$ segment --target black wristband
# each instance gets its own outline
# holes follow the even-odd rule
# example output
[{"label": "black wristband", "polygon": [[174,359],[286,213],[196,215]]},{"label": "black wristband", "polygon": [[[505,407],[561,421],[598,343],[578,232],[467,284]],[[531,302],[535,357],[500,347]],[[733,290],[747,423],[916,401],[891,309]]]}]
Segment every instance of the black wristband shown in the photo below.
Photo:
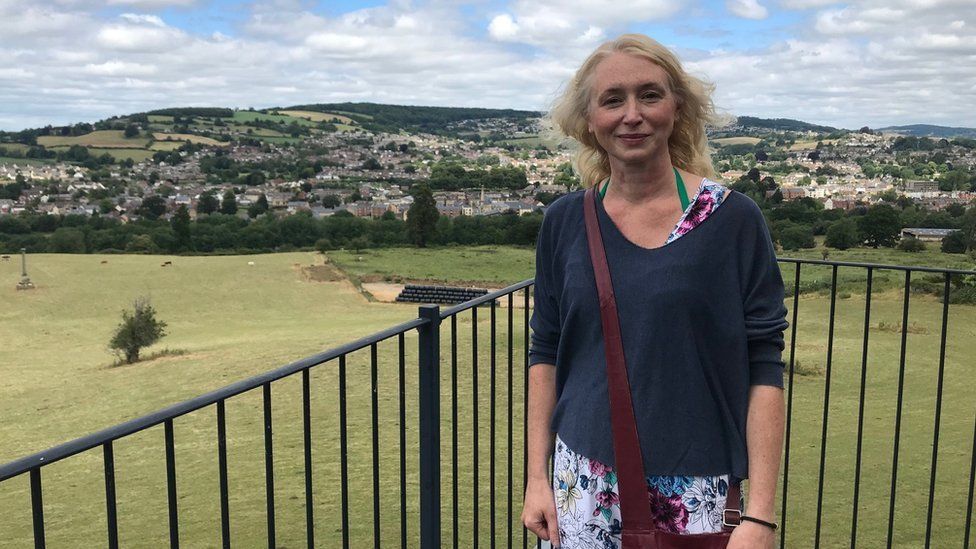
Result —
[{"label": "black wristband", "polygon": [[773,530],[777,530],[777,524],[746,515],[740,515],[740,521],[744,521],[753,522],[767,527]]}]

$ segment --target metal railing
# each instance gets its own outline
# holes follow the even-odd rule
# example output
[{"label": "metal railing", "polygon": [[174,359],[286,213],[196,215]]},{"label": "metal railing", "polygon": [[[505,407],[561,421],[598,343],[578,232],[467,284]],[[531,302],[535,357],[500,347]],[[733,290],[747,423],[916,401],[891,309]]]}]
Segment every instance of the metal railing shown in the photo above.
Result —
[{"label": "metal railing", "polygon": [[[226,403],[230,398],[260,390],[264,463],[263,518],[268,548],[277,546],[285,536],[276,519],[278,511],[300,500],[304,516],[303,545],[328,547],[322,536],[338,531],[342,547],[416,546],[424,548],[542,544],[518,524],[526,472],[525,453],[530,302],[531,279],[454,307],[421,306],[417,318],[358,340],[125,423],[0,466],[0,486],[25,473],[29,478],[29,496],[21,503],[0,500],[0,510],[29,504],[34,547],[46,547],[43,470],[58,461],[100,448],[104,482],[105,541],[110,549],[120,546],[115,442],[163,424],[168,543],[175,548],[181,544],[180,497],[177,480],[175,419],[204,410],[215,410],[218,484],[220,542],[224,548],[245,543],[232,536]],[[780,544],[785,547],[833,546],[892,547],[896,543],[929,547],[970,546],[976,465],[976,421],[972,401],[957,380],[972,379],[974,342],[967,331],[949,340],[951,277],[976,275],[975,271],[805,260],[780,259],[790,293],[790,335],[786,358],[787,423],[780,500]],[[272,391],[275,381],[301,376],[301,472],[304,495],[277,496]],[[313,456],[318,431],[312,420],[314,395],[311,372],[325,364],[335,364],[338,432],[338,516],[316,514],[323,504],[313,482],[331,470],[320,450]],[[940,320],[937,368],[909,366],[910,333],[916,339],[925,327],[910,322],[914,273],[925,273],[927,290],[936,291],[933,275],[940,278],[942,301],[922,300],[921,313]],[[870,375],[894,375],[890,365],[870,360],[869,344],[886,337],[884,330],[899,336],[895,408],[888,418],[884,399],[868,395]],[[369,402],[351,401],[364,432],[368,405],[368,441],[351,450],[347,363],[353,354],[368,349]],[[397,436],[381,438],[379,373],[381,360],[397,369],[395,394],[397,409]],[[900,302],[888,295],[879,316],[900,304],[900,324],[872,324],[873,294],[900,286],[889,274],[903,273]],[[371,460],[369,501],[353,510],[349,497],[364,495],[350,487],[350,458]],[[849,306],[839,312],[838,299],[860,306],[862,298],[838,291],[841,273],[855,275],[842,284],[848,289],[864,281],[862,335],[857,338]],[[865,464],[867,450],[890,444],[887,491],[874,482],[886,464]],[[951,433],[943,438],[948,342],[952,344]],[[931,424],[925,483],[917,473],[920,424]],[[935,392],[907,395],[909,381],[925,380],[934,376]],[[396,468],[395,505],[382,485],[381,471]],[[919,524],[921,493],[926,507],[925,528],[905,529],[899,517],[910,516]],[[825,368],[812,374],[800,367],[800,353],[808,363],[824,350]],[[859,365],[847,360],[854,352],[836,352],[835,344],[846,350],[859,340]],[[932,407],[932,416],[906,420],[906,411]],[[379,344],[396,341],[396,353],[380,357]],[[819,310],[826,300],[800,299],[814,291],[829,297],[829,309]],[[407,338],[416,338],[416,363],[408,361]],[[955,504],[948,511],[937,496],[950,493]],[[212,455],[196,455],[185,467],[213,460]],[[416,404],[416,423],[408,419],[407,407]],[[940,470],[954,482],[938,484]],[[62,475],[51,474],[52,482],[71,482]],[[373,524],[358,527],[362,516],[370,516]],[[897,506],[899,493],[913,509]],[[964,523],[959,522],[962,499],[966,499]],[[397,508],[396,522],[382,510]],[[487,396],[488,420],[480,416]],[[972,422],[972,437],[961,426]],[[829,284],[819,278],[829,269]],[[822,345],[818,330],[827,329]],[[449,443],[440,436],[450,429]],[[441,333],[449,324],[450,337]]]}]

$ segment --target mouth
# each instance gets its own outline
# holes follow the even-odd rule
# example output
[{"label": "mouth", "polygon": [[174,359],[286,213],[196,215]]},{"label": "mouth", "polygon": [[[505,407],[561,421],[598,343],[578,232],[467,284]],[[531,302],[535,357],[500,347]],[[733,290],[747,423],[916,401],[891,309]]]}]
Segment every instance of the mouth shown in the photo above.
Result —
[{"label": "mouth", "polygon": [[649,137],[649,134],[637,133],[632,133],[630,134],[619,134],[617,137],[621,140],[628,143],[638,143]]}]

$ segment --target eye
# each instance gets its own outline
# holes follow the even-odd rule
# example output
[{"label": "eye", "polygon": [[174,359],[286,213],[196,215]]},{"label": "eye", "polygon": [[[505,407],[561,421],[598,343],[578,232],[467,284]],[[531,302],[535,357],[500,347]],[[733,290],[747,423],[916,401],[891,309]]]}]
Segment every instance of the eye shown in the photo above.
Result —
[{"label": "eye", "polygon": [[641,94],[641,99],[647,101],[655,101],[661,98],[661,93],[654,91],[649,91]]},{"label": "eye", "polygon": [[616,96],[610,96],[603,99],[601,105],[606,106],[610,106],[615,105],[620,103],[620,98]]}]

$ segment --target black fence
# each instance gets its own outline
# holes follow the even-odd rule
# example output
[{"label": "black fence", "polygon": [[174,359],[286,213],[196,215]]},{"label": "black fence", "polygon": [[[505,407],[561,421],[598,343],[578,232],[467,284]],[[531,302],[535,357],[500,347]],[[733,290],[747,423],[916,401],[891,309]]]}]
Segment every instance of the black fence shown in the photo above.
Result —
[{"label": "black fence", "polygon": [[[420,306],[419,317],[373,335],[128,422],[0,466],[0,546],[169,546],[278,547],[525,547],[541,543],[521,526],[519,518],[526,469],[524,447],[531,280],[453,307]],[[787,433],[779,496],[780,544],[785,547],[970,547],[976,465],[976,401],[973,397],[976,343],[976,307],[949,303],[974,271],[783,259],[791,326],[787,335]],[[260,434],[247,430],[249,413]]]}]

